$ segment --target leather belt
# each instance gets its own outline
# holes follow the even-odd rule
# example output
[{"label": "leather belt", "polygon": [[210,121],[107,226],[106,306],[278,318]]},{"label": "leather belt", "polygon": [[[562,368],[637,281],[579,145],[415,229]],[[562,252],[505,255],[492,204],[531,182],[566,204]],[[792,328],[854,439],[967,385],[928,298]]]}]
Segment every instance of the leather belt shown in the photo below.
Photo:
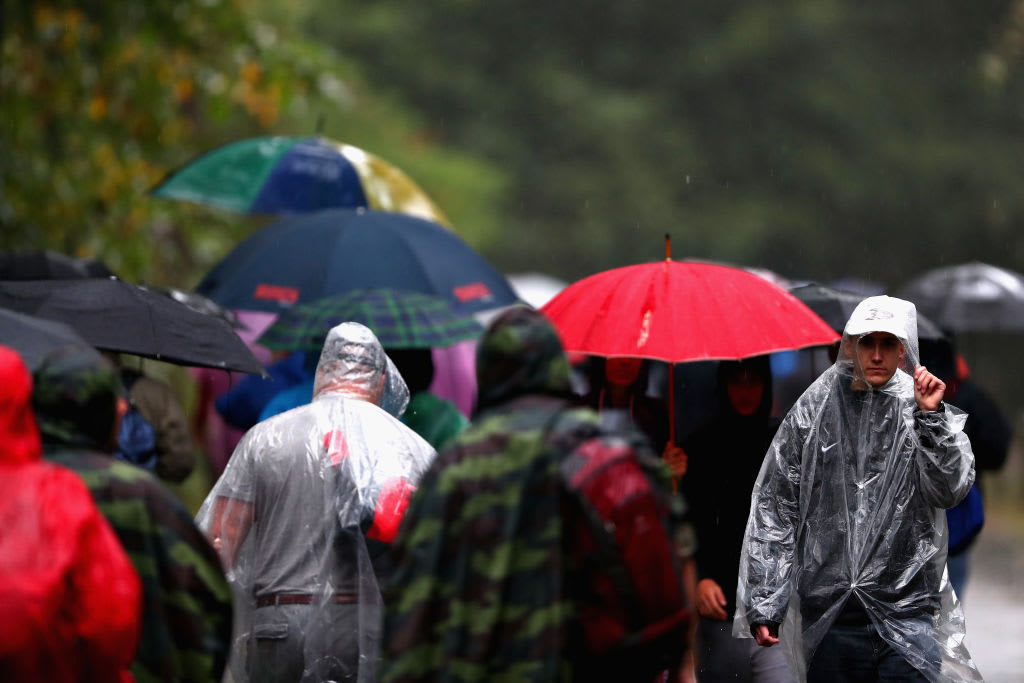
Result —
[{"label": "leather belt", "polygon": [[[268,606],[281,605],[310,604],[316,602],[320,602],[320,596],[315,596],[311,594],[275,594],[261,596],[256,598],[256,607],[260,608]],[[336,593],[329,597],[328,601],[338,604],[352,604],[358,602],[358,595],[355,593]]]}]

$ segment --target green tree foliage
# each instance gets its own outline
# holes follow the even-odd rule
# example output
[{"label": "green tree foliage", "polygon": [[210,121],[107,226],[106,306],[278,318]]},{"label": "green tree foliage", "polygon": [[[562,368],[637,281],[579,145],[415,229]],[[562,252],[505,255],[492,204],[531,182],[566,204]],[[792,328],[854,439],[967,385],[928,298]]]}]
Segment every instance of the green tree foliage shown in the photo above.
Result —
[{"label": "green tree foliage", "polygon": [[[146,192],[170,170],[209,149],[248,136],[273,134],[312,135],[321,120],[324,134],[368,150],[406,170],[439,203],[453,221],[469,224],[484,234],[496,224],[492,204],[504,181],[501,173],[465,155],[445,151],[424,135],[414,116],[391,101],[373,96],[354,65],[326,47],[297,36],[292,23],[298,18],[292,4],[274,0],[149,0],[139,3],[53,0],[41,3],[3,3],[0,144],[0,249],[45,248],[102,259],[126,280],[192,287],[206,269],[255,225],[252,219],[147,197]],[[449,210],[450,199],[471,183],[477,192]]]},{"label": "green tree foliage", "polygon": [[438,0],[434,2],[348,0],[340,12],[337,2],[321,2],[307,26],[313,34],[364,65],[369,75],[423,112],[436,139],[484,156],[507,170],[513,182],[503,214],[506,227],[487,248],[506,270],[540,269],[571,279],[602,268],[660,257],[662,233],[673,235],[673,255],[720,259],[769,268],[788,276],[824,279],[857,275],[894,287],[916,272],[941,263],[981,258],[1016,268],[1024,265],[1024,241],[1015,227],[1024,215],[1024,171],[1018,119],[1024,94],[1017,64],[1021,52],[1019,3],[985,0],[977,2],[793,0],[771,3],[731,0],[557,3],[534,0]]}]

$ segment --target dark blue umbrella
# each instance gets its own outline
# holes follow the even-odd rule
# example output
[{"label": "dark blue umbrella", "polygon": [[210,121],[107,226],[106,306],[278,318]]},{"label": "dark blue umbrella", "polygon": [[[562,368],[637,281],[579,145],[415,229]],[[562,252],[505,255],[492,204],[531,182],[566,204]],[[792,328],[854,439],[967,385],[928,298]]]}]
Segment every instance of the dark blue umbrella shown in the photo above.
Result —
[{"label": "dark blue umbrella", "polygon": [[358,289],[389,288],[433,294],[449,301],[458,312],[475,313],[514,303],[519,299],[505,277],[454,233],[433,222],[403,214],[365,210],[336,209],[286,217],[259,230],[241,242],[203,278],[195,291],[228,308],[279,313],[298,303],[308,303],[321,298]]}]

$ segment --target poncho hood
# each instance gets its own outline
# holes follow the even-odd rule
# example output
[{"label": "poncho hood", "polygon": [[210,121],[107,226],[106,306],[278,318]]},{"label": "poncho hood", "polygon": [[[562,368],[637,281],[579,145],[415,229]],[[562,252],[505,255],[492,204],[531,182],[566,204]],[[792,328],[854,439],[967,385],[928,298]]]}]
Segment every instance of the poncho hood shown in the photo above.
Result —
[{"label": "poncho hood", "polygon": [[41,447],[39,433],[33,413],[30,400],[33,386],[32,379],[19,354],[7,347],[0,346],[0,464],[19,464],[39,460],[41,456]]}]

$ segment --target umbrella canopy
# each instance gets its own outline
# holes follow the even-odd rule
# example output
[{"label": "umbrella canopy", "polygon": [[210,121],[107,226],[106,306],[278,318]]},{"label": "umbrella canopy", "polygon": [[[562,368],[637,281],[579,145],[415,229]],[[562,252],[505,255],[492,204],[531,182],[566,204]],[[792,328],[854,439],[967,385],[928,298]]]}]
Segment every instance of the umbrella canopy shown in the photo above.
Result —
[{"label": "umbrella canopy", "polygon": [[928,271],[906,284],[897,296],[913,301],[919,310],[944,329],[954,332],[1024,332],[1024,274],[981,262],[972,262],[959,265],[939,268]]},{"label": "umbrella canopy", "polygon": [[197,312],[165,295],[115,279],[88,279],[84,280],[59,280],[0,282],[0,307],[67,324],[88,343],[99,349],[147,357],[180,365],[208,367],[262,374],[264,368],[225,320]]},{"label": "umbrella canopy", "polygon": [[103,263],[97,259],[79,258],[49,250],[30,250],[28,251],[8,251],[0,252],[0,280],[77,279],[111,277],[115,274]]},{"label": "umbrella canopy", "polygon": [[6,309],[0,308],[0,345],[6,346],[17,351],[30,371],[34,371],[42,360],[50,353],[58,349],[68,347],[77,347],[93,351],[93,347],[66,324],[29,315]]},{"label": "umbrella canopy", "polygon": [[433,202],[405,173],[374,155],[353,146],[321,137],[274,136],[246,139],[225,145],[200,156],[172,173],[151,191],[154,196],[184,200],[236,211],[259,214],[301,213],[331,208],[368,208],[405,213],[447,224],[443,214]]},{"label": "umbrella canopy", "polygon": [[223,307],[210,299],[197,293],[176,288],[150,288],[183,304],[197,312],[222,318],[235,329],[244,329],[245,325],[234,311]]},{"label": "umbrella canopy", "polygon": [[568,286],[541,309],[557,328],[567,351],[606,356],[642,357],[673,363],[689,361],[738,359],[778,351],[835,343],[839,336],[815,313],[787,291],[744,269],[711,263],[669,260],[617,268],[592,275]]},{"label": "umbrella canopy", "polygon": [[532,272],[526,272],[508,275],[508,280],[517,294],[521,299],[535,308],[539,309],[569,284],[565,281],[542,273]]},{"label": "umbrella canopy", "polygon": [[446,299],[458,311],[472,314],[517,302],[517,296],[506,279],[487,261],[452,232],[433,222],[403,214],[363,210],[337,209],[285,217],[259,230],[241,242],[204,277],[195,290],[227,308],[279,313],[294,305],[357,289],[392,288],[432,294]]},{"label": "umbrella canopy", "polygon": [[271,349],[319,352],[330,329],[343,322],[349,321],[361,323],[371,329],[385,348],[421,348],[442,347],[478,337],[484,330],[472,315],[456,313],[449,302],[437,296],[401,290],[373,289],[368,290],[356,290],[297,306],[285,312],[262,334],[257,343]]},{"label": "umbrella canopy", "polygon": [[[790,293],[809,307],[840,335],[854,309],[867,295],[842,290],[815,283],[811,283],[789,289]],[[917,321],[919,339],[939,340],[945,336],[940,328],[924,315],[918,312]]]}]

